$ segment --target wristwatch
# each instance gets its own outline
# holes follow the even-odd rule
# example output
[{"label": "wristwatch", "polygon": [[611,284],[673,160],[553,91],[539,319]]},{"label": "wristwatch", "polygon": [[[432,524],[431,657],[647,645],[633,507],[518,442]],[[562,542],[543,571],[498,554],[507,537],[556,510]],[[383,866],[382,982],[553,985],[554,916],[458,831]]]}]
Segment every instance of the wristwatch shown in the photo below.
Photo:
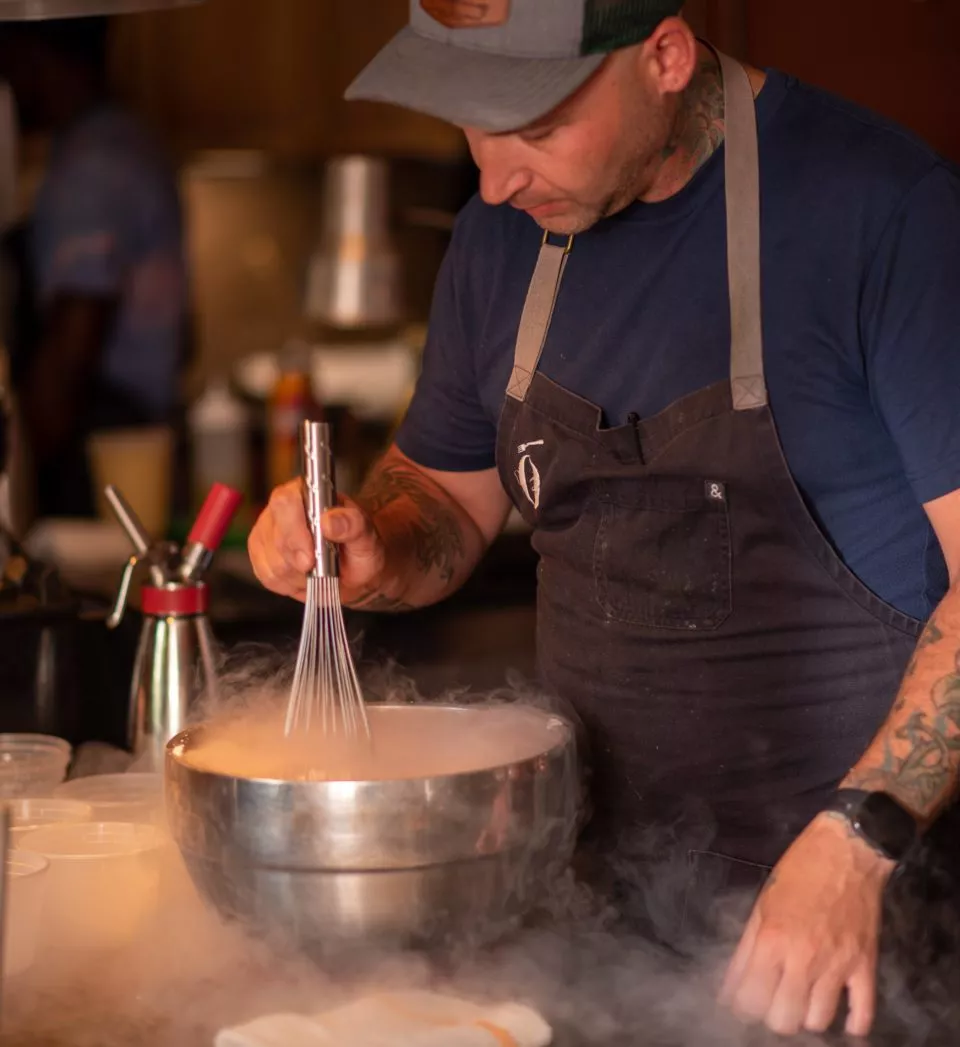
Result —
[{"label": "wristwatch", "polygon": [[898,864],[903,862],[918,842],[920,837],[920,827],[914,815],[893,797],[884,792],[855,789],[839,789],[826,809],[843,815],[850,824],[856,834],[879,853]]}]

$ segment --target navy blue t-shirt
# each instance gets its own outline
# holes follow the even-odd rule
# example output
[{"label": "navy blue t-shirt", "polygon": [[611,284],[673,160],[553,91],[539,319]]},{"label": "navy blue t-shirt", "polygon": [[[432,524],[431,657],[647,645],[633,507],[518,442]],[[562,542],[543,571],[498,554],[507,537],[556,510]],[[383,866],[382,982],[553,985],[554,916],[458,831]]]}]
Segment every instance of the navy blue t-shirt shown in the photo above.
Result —
[{"label": "navy blue t-shirt", "polygon": [[[757,102],[761,166],[763,325],[770,404],[789,467],[813,515],[848,567],[877,595],[904,612],[925,620],[947,588],[946,569],[922,504],[960,487],[960,172],[904,131],[852,105],[772,70]],[[602,408],[608,425],[622,424],[631,412],[651,417],[679,398],[728,377],[730,344],[722,149],[679,194],[661,203],[637,203],[576,238],[540,366],[547,377]],[[491,207],[474,198],[462,212],[438,279],[420,381],[396,442],[407,455],[426,467],[456,472],[494,467],[496,427],[510,369],[519,319],[542,236],[532,219],[509,206]]]}]

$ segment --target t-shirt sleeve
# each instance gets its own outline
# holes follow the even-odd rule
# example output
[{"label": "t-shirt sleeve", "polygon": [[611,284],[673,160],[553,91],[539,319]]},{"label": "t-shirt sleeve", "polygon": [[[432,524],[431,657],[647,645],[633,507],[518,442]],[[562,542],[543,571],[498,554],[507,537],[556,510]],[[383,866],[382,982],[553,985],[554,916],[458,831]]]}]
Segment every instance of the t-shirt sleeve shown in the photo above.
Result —
[{"label": "t-shirt sleeve", "polygon": [[461,261],[470,254],[463,248],[465,216],[461,216],[440,269],[435,287],[421,371],[411,403],[396,436],[397,446],[411,459],[424,467],[451,472],[480,471],[495,467],[496,423],[483,406],[476,364],[476,347],[480,336],[478,322],[469,309],[470,274]]},{"label": "t-shirt sleeve", "polygon": [[947,165],[937,165],[913,188],[889,223],[868,274],[863,294],[861,320],[869,384],[875,405],[897,445],[909,482],[923,504],[960,488],[960,270],[960,175]]},{"label": "t-shirt sleeve", "polygon": [[33,244],[40,296],[45,302],[63,293],[114,296],[121,290],[124,272],[122,207],[124,202],[119,190],[116,167],[109,153],[92,152],[51,171],[35,215]]}]

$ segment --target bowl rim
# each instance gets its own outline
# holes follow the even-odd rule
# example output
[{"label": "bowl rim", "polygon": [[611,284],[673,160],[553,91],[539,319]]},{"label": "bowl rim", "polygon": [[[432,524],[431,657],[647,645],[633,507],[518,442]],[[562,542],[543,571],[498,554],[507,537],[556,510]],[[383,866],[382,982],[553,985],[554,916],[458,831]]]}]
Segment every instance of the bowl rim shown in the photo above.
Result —
[{"label": "bowl rim", "polygon": [[65,739],[58,736],[34,732],[0,732],[0,749],[9,746],[15,748],[19,746],[33,746],[39,749],[46,749],[59,752],[69,757],[73,751],[72,745]]},{"label": "bowl rim", "polygon": [[[133,857],[161,849],[166,840],[165,834],[156,826],[145,823],[101,820],[103,821],[53,824],[30,829],[21,836],[10,853],[25,851],[40,854],[51,862],[57,861],[70,862],[85,862],[110,860]],[[93,829],[115,828],[121,827],[125,830],[131,830],[137,845],[121,851],[114,852],[83,854],[64,853],[48,849],[41,850],[37,848],[36,834],[58,830],[62,832],[88,832]]]},{"label": "bowl rim", "polygon": [[[176,750],[189,742],[193,735],[209,727],[214,721],[208,720],[192,724],[170,739],[165,747],[165,764],[174,766],[188,773],[225,781],[325,790],[331,787],[351,785],[357,788],[410,785],[422,786],[426,783],[451,782],[465,783],[473,779],[505,774],[514,768],[521,768],[545,758],[550,759],[560,750],[573,746],[575,756],[578,751],[576,725],[561,713],[536,706],[505,702],[484,704],[384,702],[376,703],[376,707],[393,709],[418,707],[456,711],[507,708],[514,704],[528,711],[540,713],[547,719],[554,719],[563,726],[563,736],[550,746],[532,755],[483,768],[438,775],[367,779],[328,779],[303,781],[294,779],[270,777],[244,777],[196,767],[186,762]],[[170,776],[165,774],[166,784],[170,783]]]},{"label": "bowl rim", "polygon": [[[76,824],[92,820],[94,806],[83,801],[54,795],[46,796],[22,796],[4,801],[11,815],[11,831],[22,832],[55,824]],[[61,814],[78,815],[77,817],[56,818],[35,823],[18,822],[18,808],[26,813],[19,816],[30,818],[29,807],[34,804],[46,805],[54,809],[60,808]]]},{"label": "bowl rim", "polygon": [[[43,873],[49,869],[50,863],[49,859],[41,853],[13,847],[8,853],[6,859],[6,873],[9,877],[19,879],[26,879]],[[14,868],[17,864],[28,867],[25,871],[19,872]]]},{"label": "bowl rim", "polygon": [[[60,783],[55,790],[55,797],[67,800],[76,798],[76,802],[82,802],[94,807],[121,806],[148,799],[153,792],[162,797],[163,787],[163,774],[159,772],[111,772],[102,774],[85,775],[68,779]],[[103,797],[84,795],[87,788],[96,788],[97,784],[108,787],[113,784],[119,784],[121,781],[131,787],[131,794]]]}]

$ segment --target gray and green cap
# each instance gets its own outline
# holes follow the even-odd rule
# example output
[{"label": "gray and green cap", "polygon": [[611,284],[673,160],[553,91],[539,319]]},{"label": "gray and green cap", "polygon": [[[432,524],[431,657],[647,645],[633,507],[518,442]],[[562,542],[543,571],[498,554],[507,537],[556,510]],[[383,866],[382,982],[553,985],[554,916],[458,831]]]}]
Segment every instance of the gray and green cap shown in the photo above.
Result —
[{"label": "gray and green cap", "polygon": [[539,119],[574,93],[600,66],[608,52],[646,40],[663,19],[680,13],[684,0],[411,0],[409,22],[363,71],[346,92],[346,98],[389,102],[457,124],[497,132],[513,130]]}]

